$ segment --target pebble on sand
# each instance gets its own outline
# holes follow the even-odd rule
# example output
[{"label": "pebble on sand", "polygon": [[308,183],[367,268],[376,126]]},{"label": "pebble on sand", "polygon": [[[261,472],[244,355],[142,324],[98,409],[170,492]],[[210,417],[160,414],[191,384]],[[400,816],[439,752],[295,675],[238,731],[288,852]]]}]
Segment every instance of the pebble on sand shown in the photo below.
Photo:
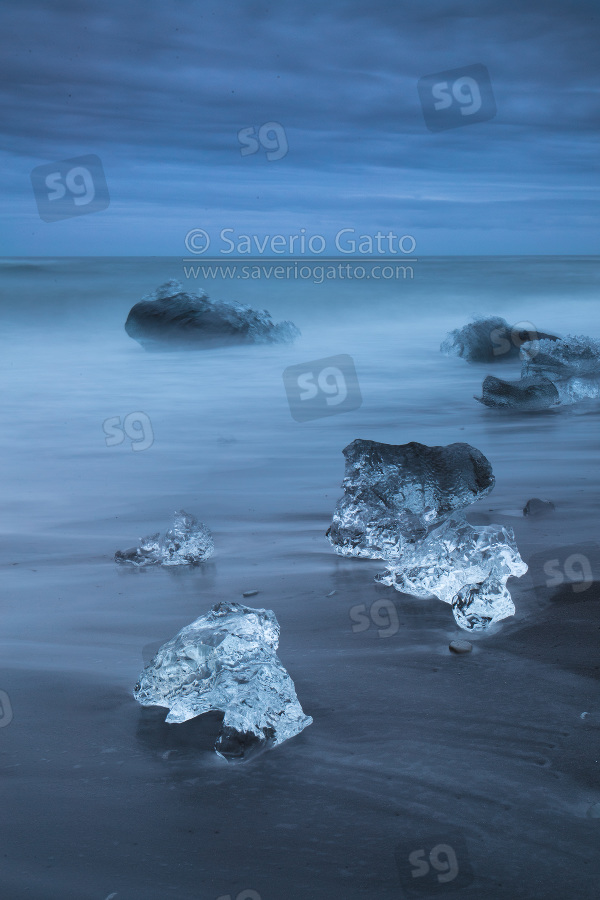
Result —
[{"label": "pebble on sand", "polygon": [[260,592],[257,590],[251,590],[243,592],[242,596],[245,597],[251,597],[256,595]]},{"label": "pebble on sand", "polygon": [[468,653],[472,651],[472,645],[470,642],[463,640],[455,640],[450,642],[449,649],[455,653],[460,654]]},{"label": "pebble on sand", "polygon": [[530,498],[523,509],[523,515],[528,516],[541,516],[551,514],[556,509],[555,505],[552,501],[544,500],[538,498]]}]

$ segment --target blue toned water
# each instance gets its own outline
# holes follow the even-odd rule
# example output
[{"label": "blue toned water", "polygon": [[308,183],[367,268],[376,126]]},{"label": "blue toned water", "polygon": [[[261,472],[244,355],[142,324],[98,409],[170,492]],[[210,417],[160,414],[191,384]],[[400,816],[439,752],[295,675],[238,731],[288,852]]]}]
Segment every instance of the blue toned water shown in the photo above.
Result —
[{"label": "blue toned water", "polygon": [[[523,559],[598,540],[600,404],[592,402],[538,415],[498,414],[474,401],[486,373],[518,378],[519,362],[490,367],[441,356],[438,346],[448,331],[476,315],[494,314],[550,332],[600,335],[598,258],[420,259],[411,281],[218,281],[197,284],[212,296],[268,309],[275,320],[292,319],[303,334],[294,345],[147,353],[123,331],[132,304],[168,278],[183,278],[181,259],[5,259],[0,263],[3,505],[0,689],[9,694],[14,719],[0,731],[4,864],[0,880],[10,898],[121,898],[194,900],[254,890],[263,897],[399,896],[393,846],[413,834],[466,828],[481,897],[531,897],[504,863],[543,854],[543,884],[564,883],[568,859],[573,869],[571,896],[587,897],[585,865],[599,834],[585,813],[599,789],[578,775],[568,750],[583,709],[598,717],[598,702],[588,678],[513,652],[520,630],[536,622],[551,601],[528,576],[510,583],[518,615],[491,636],[478,639],[467,668],[451,669],[446,644],[457,632],[448,606],[394,596],[402,625],[397,635],[381,640],[375,628],[354,633],[350,609],[391,594],[372,582],[379,565],[338,559],[324,538],[343,475],[342,448],[357,436],[391,443],[468,441],[487,455],[496,475],[496,490],[475,507],[480,518],[513,525]],[[314,724],[297,738],[245,767],[229,768],[211,753],[211,722],[187,729],[146,718],[130,696],[148,646],[166,640],[220,599],[237,600],[250,588],[261,592],[251,603],[273,608],[282,626],[280,655]],[[131,571],[115,567],[112,554],[165,525],[180,507],[197,515],[213,531],[217,551],[211,563],[194,571]],[[353,357],[363,405],[339,415],[298,423],[290,413],[282,373],[289,366],[340,354]],[[556,516],[534,523],[518,513],[533,495],[554,500]],[[108,447],[102,423],[132,415],[131,437]],[[558,841],[554,826],[559,815],[566,831]]]}]

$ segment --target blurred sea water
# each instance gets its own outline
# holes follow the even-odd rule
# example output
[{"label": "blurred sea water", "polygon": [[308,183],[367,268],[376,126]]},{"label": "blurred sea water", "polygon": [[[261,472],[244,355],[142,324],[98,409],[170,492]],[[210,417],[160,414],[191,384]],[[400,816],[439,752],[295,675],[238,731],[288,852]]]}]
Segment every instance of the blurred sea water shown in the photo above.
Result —
[{"label": "blurred sea water", "polygon": [[[501,315],[511,324],[527,321],[543,332],[600,336],[600,260],[596,257],[424,258],[414,263],[414,278],[394,281],[352,280],[315,284],[307,280],[185,280],[180,258],[4,259],[0,262],[3,431],[0,446],[3,473],[1,682],[11,699],[14,719],[0,743],[19,783],[9,800],[38,791],[32,814],[44,822],[55,804],[72,820],[73,810],[60,784],[66,777],[61,732],[90,731],[67,775],[79,778],[78,766],[104,791],[97,814],[119,844],[117,870],[127,872],[124,837],[113,817],[139,765],[144,773],[138,790],[158,776],[143,768],[149,745],[131,733],[140,713],[130,696],[147,645],[164,642],[220,599],[241,600],[242,590],[260,589],[250,605],[273,607],[282,625],[281,658],[294,679],[306,713],[328,703],[325,685],[343,663],[342,648],[318,663],[314,656],[336,630],[332,609],[337,608],[351,638],[347,607],[373,593],[373,576],[382,566],[337,559],[324,537],[344,477],[342,449],[357,437],[392,443],[416,441],[432,445],[466,440],[488,456],[496,477],[495,491],[472,509],[481,520],[513,525],[524,561],[544,549],[598,540],[600,405],[594,401],[538,414],[512,414],[486,409],[474,399],[486,374],[518,378],[519,362],[474,365],[441,355],[438,348],[448,331],[479,315]],[[123,331],[132,304],[171,277],[218,299],[237,300],[296,323],[303,335],[295,344],[147,353]],[[139,537],[166,528],[175,509],[193,513],[213,531],[217,553],[205,567],[189,572],[133,572],[114,566],[113,552],[134,545]],[[282,375],[287,367],[342,353],[353,358],[362,396],[360,408],[300,423],[291,416]],[[81,892],[73,856],[46,877],[54,879],[47,894],[33,892],[22,896],[104,897],[117,887],[99,877],[111,856],[108,837],[106,851],[78,848],[85,860],[94,855],[94,889]],[[42,730],[31,700],[35,685],[59,685],[70,702],[66,722],[50,715]],[[135,414],[138,429],[151,428],[153,440],[137,451],[133,438],[108,446],[104,422]],[[535,620],[538,604],[527,577],[509,582],[521,621]],[[523,519],[519,512],[531,496],[552,499],[558,512],[540,526]],[[281,760],[308,753],[319,721],[288,747]],[[102,782],[106,753],[114,745],[124,766]],[[208,860],[206,871],[214,897],[228,892],[227,878],[218,879]],[[24,870],[37,879],[32,863],[15,863],[8,879],[14,890]],[[166,893],[193,876],[191,872],[156,881]],[[393,897],[392,883],[373,879],[364,884]],[[449,630],[454,625],[449,607],[434,612]],[[52,785],[38,794],[40,764]],[[208,750],[203,778],[215,778]],[[118,893],[118,897],[155,896],[147,891]],[[40,749],[26,764],[23,747]],[[16,812],[16,835],[27,825]],[[45,709],[58,703],[54,686]],[[137,798],[133,804],[143,816],[148,810]],[[121,712],[105,717],[114,702]],[[237,783],[242,797],[250,784]]]}]

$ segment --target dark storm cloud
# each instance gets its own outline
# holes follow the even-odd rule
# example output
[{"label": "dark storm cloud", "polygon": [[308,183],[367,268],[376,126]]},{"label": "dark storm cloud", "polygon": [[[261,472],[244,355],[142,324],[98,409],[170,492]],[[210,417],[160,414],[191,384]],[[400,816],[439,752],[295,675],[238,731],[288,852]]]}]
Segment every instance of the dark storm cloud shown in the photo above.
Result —
[{"label": "dark storm cloud", "polygon": [[[406,229],[511,229],[524,227],[524,215],[533,229],[557,216],[583,240],[596,224],[598,131],[600,124],[600,92],[597,61],[600,26],[595,3],[520,3],[485,0],[427,3],[426,7],[380,0],[331,3],[183,2],[10,3],[2,15],[0,68],[5,216],[36,220],[27,176],[33,165],[95,152],[105,163],[110,188],[114,235],[122,235],[134,222],[138,242],[131,252],[160,252],[155,240],[203,221],[217,223],[226,214],[252,225],[314,218],[313,231],[326,223],[389,227],[395,219]],[[425,126],[416,85],[421,76],[482,62],[490,72],[498,112],[493,120],[433,134]],[[290,148],[284,159],[268,162],[263,152],[241,158],[237,132],[270,121],[282,123]],[[81,217],[82,229],[92,229],[91,217]],[[422,252],[436,252],[424,239]]]}]

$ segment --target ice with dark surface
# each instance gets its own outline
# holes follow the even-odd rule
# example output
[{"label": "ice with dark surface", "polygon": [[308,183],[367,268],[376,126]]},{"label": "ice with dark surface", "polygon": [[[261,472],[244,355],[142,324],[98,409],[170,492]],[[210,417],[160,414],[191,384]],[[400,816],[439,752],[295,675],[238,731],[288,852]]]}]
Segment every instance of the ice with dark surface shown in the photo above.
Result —
[{"label": "ice with dark surface", "polygon": [[496,525],[470,525],[463,516],[453,516],[431,532],[424,540],[406,547],[400,559],[393,561],[385,572],[376,579],[380,583],[394,587],[398,591],[424,599],[435,597],[451,605],[456,622],[463,629],[472,631],[485,629],[491,624],[514,614],[515,608],[506,584],[511,575],[519,577],[527,572],[528,568],[519,554],[512,529]]},{"label": "ice with dark surface", "polygon": [[188,565],[196,565],[212,556],[214,549],[213,538],[207,526],[199,521],[192,515],[182,510],[175,513],[173,523],[162,538],[158,532],[141,539],[140,547],[115,552],[115,562],[141,567],[155,565],[171,566]]},{"label": "ice with dark surface", "polygon": [[429,530],[455,511],[464,508],[491,491],[495,482],[490,463],[480,451],[466,443],[455,443],[445,446],[429,446],[415,442],[399,445],[392,445],[369,440],[356,439],[343,450],[345,461],[344,494],[338,503],[327,536],[339,555],[379,559],[393,558],[403,552],[405,544],[423,538]]},{"label": "ice with dark surface", "polygon": [[490,375],[484,379],[481,398],[475,398],[487,407],[529,411],[547,409],[560,404],[559,392],[553,382],[544,377],[528,377],[513,381],[506,381]]},{"label": "ice with dark surface", "polygon": [[[444,354],[458,356],[470,362],[495,362],[518,358],[521,344],[530,341],[534,335],[534,344],[543,339],[548,344],[558,339],[553,336],[515,326],[511,327],[506,320],[500,317],[477,318],[462,328],[453,330],[442,343],[440,349]],[[524,326],[532,323],[517,323]]]},{"label": "ice with dark surface", "polygon": [[275,746],[294,736],[312,723],[312,718],[303,713],[292,680],[276,654],[280,630],[274,611],[247,607],[239,603],[221,602],[182,630],[160,648],[153,660],[143,671],[134,689],[134,697],[144,706],[160,706],[168,708],[167,723],[181,723],[212,710],[224,712],[222,729],[215,746],[217,753],[227,759],[244,758],[251,752]]},{"label": "ice with dark surface", "polygon": [[482,397],[477,400],[490,407],[529,411],[573,404],[585,399],[597,399],[600,395],[600,343],[590,338],[568,336],[564,339],[548,340],[537,340],[524,343],[521,348],[521,379],[517,381],[504,381],[493,376],[487,376],[483,383]]},{"label": "ice with dark surface", "polygon": [[130,311],[125,324],[126,332],[147,349],[159,348],[168,342],[184,348],[195,348],[225,346],[236,344],[288,343],[293,341],[301,334],[292,322],[286,321],[276,324],[272,322],[270,314],[264,310],[255,310],[248,306],[234,302],[212,301],[204,291],[193,294],[185,292],[180,282],[170,280],[135,304]]}]

